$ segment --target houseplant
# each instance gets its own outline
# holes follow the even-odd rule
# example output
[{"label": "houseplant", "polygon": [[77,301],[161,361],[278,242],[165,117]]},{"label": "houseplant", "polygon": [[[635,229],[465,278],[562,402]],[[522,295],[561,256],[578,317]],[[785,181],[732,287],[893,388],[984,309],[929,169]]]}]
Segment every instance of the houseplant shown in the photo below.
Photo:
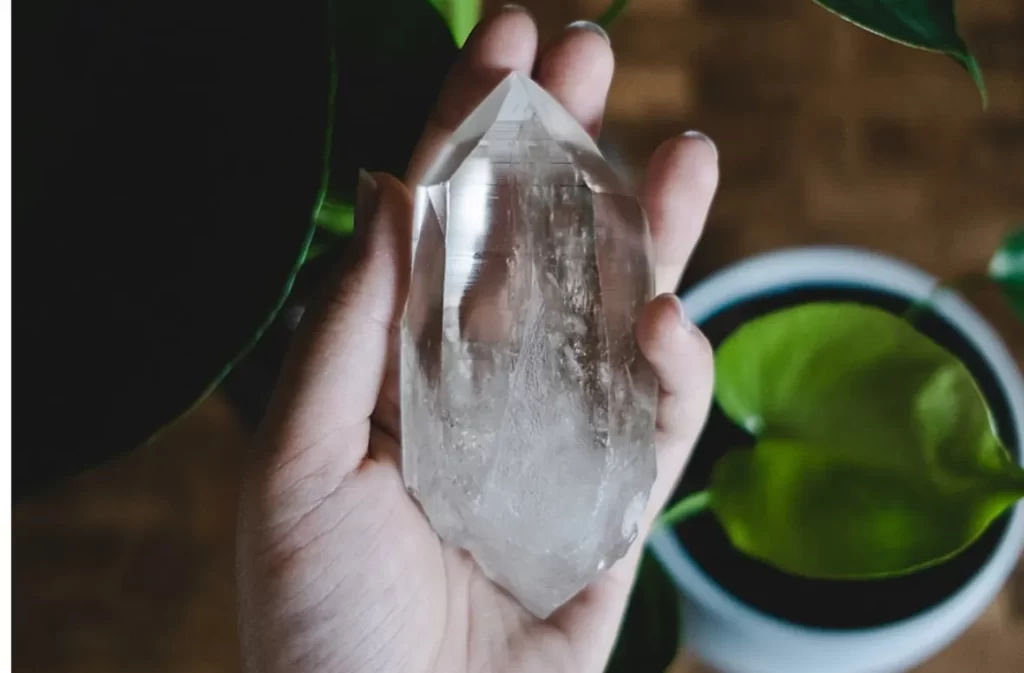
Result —
[{"label": "houseplant", "polygon": [[[698,284],[683,300],[716,349],[716,402],[674,498],[653,534],[614,661],[625,670],[663,670],[675,653],[679,613],[670,588],[675,584],[687,597],[682,616],[685,645],[726,673],[810,672],[879,673],[905,670],[939,649],[968,626],[999,589],[1024,547],[1024,517],[1013,508],[1024,492],[1024,381],[999,338],[950,286],[973,285],[986,278],[1000,285],[1013,309],[1024,317],[1024,228],[1008,235],[985,273],[943,284],[907,265],[873,253],[843,248],[810,248],[778,252],[742,262]],[[657,642],[646,634],[652,621],[662,621]],[[650,668],[628,668],[640,660]]]}]

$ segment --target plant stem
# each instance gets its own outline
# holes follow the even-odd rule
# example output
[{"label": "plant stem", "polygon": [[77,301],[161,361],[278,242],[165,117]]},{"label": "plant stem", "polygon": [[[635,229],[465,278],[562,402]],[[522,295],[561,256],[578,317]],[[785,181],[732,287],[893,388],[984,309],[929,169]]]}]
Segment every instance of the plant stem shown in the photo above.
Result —
[{"label": "plant stem", "polygon": [[706,510],[711,503],[711,492],[707,490],[702,490],[689,495],[677,503],[669,510],[661,514],[655,522],[654,527],[671,526],[690,518]]},{"label": "plant stem", "polygon": [[596,21],[596,23],[606,30],[608,30],[617,17],[624,11],[630,0],[613,0],[612,4],[604,11]]}]

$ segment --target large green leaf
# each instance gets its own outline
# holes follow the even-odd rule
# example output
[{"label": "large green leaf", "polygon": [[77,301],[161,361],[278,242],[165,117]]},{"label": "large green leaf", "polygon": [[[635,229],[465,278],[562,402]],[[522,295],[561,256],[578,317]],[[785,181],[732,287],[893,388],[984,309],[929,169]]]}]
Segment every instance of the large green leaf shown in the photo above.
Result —
[{"label": "large green leaf", "polygon": [[983,104],[987,104],[987,93],[980,67],[964,41],[958,33],[954,0],[815,0],[818,4],[868,31],[909,46],[927,50],[945,53],[967,70],[974,81],[982,97]]},{"label": "large green leaf", "polygon": [[18,280],[14,314],[16,421],[13,440],[13,483],[16,496],[135,447],[190,408],[261,335],[294,280],[324,188],[325,162],[330,125],[331,43],[335,45],[337,105],[330,162],[337,191],[352,196],[358,166],[401,173],[457,47],[443,21],[425,0],[390,0],[377,3],[338,2],[333,25],[325,1],[266,7],[236,0],[185,0],[175,3],[140,3],[123,0],[57,0],[43,3],[21,1],[13,9],[20,34],[14,60],[14,180],[13,239],[18,252]]},{"label": "large green leaf", "polygon": [[13,238],[18,260],[17,298],[14,311],[16,422],[13,440],[13,484],[16,495],[138,445],[194,403],[253,338],[281,300],[307,242],[322,183],[329,113],[330,69],[326,4],[298,3],[285,12],[233,0],[150,3],[60,0],[46,3],[21,2],[14,8],[20,34],[14,60],[15,118]]},{"label": "large green leaf", "polygon": [[1024,228],[1020,228],[1009,233],[992,258],[988,268],[988,275],[998,283],[1004,295],[1018,316],[1024,321]]},{"label": "large green leaf", "polygon": [[680,594],[665,571],[655,557],[645,550],[639,566],[638,574],[606,673],[664,673],[678,653],[681,628]]},{"label": "large green leaf", "polygon": [[1024,494],[1024,473],[997,439],[985,401],[967,369],[956,357],[895,316],[877,308],[851,303],[812,303],[766,315],[741,327],[721,345],[716,357],[716,398],[726,415],[758,437],[755,449],[731,451],[714,467],[710,504],[736,548],[795,574],[823,578],[871,577],[904,573],[946,559],[974,541],[996,517]]}]

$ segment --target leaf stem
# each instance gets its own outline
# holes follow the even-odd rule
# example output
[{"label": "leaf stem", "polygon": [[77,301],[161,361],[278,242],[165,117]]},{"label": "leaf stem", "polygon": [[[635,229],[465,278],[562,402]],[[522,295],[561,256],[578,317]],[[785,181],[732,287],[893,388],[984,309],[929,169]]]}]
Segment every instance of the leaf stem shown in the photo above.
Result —
[{"label": "leaf stem", "polygon": [[690,494],[677,503],[670,509],[660,515],[655,522],[655,528],[665,526],[672,526],[703,512],[708,508],[711,502],[711,490],[703,490]]},{"label": "leaf stem", "polygon": [[629,3],[629,0],[613,0],[612,4],[604,11],[595,22],[607,31],[612,24],[625,9]]}]

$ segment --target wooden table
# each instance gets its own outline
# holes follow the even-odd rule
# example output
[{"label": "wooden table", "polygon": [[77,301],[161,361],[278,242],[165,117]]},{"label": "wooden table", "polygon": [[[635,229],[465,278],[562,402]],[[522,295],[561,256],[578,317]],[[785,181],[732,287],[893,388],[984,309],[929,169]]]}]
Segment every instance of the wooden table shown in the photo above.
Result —
[{"label": "wooden table", "polygon": [[[248,437],[225,402],[216,394],[159,442],[109,466],[76,479],[59,490],[17,507],[13,520],[13,617],[14,671],[21,673],[229,673],[240,670],[233,598],[233,539],[238,465]],[[1024,668],[1024,564],[982,618],[948,649],[913,673],[1020,673]],[[714,673],[681,652],[672,673]]]}]

